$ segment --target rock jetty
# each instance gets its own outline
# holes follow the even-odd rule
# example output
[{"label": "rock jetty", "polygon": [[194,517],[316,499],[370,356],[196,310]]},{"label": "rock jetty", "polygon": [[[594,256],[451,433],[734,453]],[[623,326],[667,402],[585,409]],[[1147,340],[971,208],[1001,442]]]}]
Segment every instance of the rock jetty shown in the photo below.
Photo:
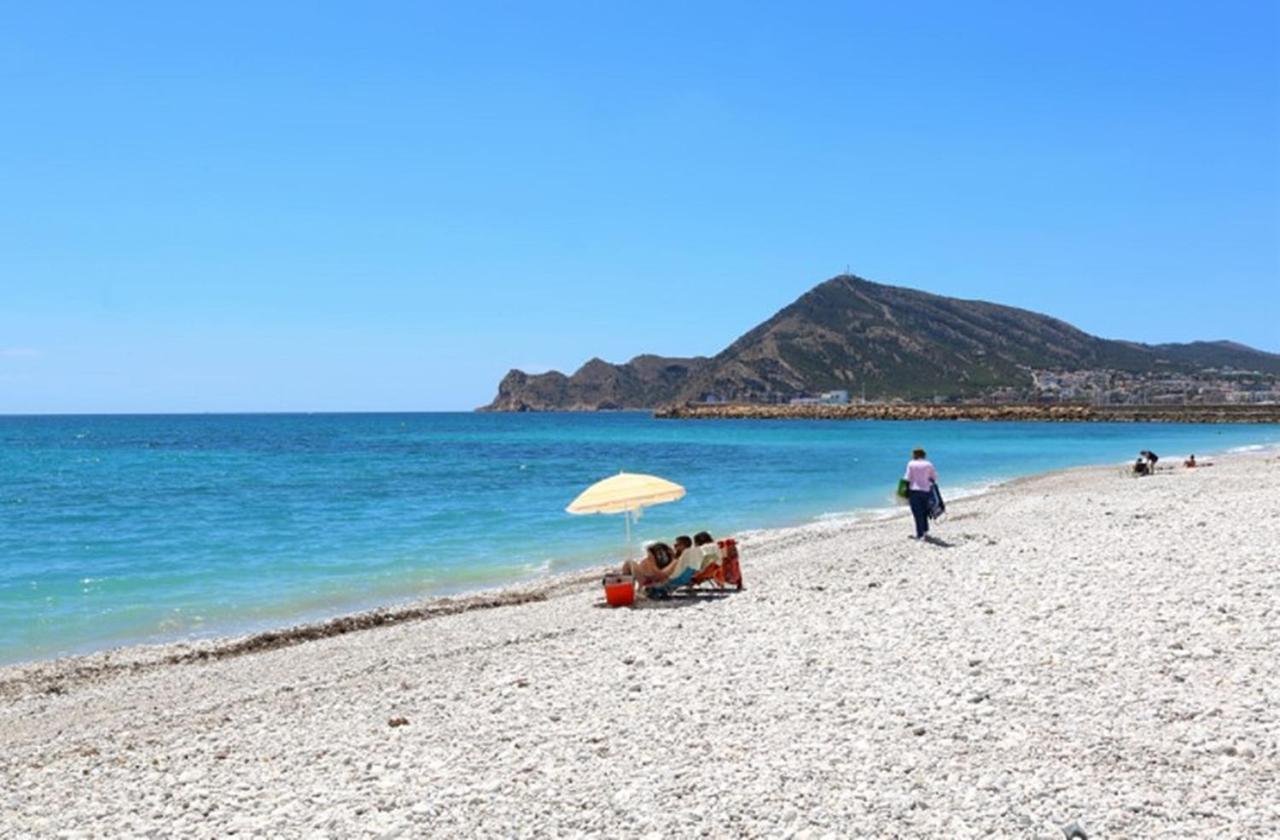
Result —
[{"label": "rock jetty", "polygon": [[826,420],[969,420],[998,421],[1226,423],[1280,423],[1280,405],[1253,404],[1247,405],[1103,406],[1070,404],[952,405],[885,403],[879,404],[821,405],[780,405],[760,404],[672,405],[655,410],[654,417],[666,419],[803,419]]}]

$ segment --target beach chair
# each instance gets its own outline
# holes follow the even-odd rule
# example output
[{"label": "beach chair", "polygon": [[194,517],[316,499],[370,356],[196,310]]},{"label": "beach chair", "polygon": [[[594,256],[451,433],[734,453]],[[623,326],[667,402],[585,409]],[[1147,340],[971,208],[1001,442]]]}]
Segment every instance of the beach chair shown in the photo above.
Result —
[{"label": "beach chair", "polygon": [[718,588],[724,588],[725,584],[723,567],[720,552],[716,544],[710,543],[697,548],[702,552],[702,564],[700,569],[691,581],[691,585],[695,586],[705,583],[712,583]]},{"label": "beach chair", "polygon": [[733,586],[738,590],[743,590],[743,582],[736,540],[732,538],[728,538],[718,541],[718,547],[721,558],[725,586]]},{"label": "beach chair", "polygon": [[697,572],[691,567],[686,566],[671,577],[661,583],[645,587],[646,598],[659,599],[669,597],[676,591],[690,585]]},{"label": "beach chair", "polygon": [[659,584],[644,587],[646,596],[652,598],[666,598],[682,588],[692,594],[693,589],[702,584],[710,582],[720,589],[731,587],[741,590],[743,586],[736,540],[729,538],[701,546],[699,562],[694,564],[688,551],[677,560],[683,566],[672,577]]},{"label": "beach chair", "polygon": [[704,560],[701,570],[692,578],[691,585],[695,586],[709,582],[721,589],[732,586],[741,591],[743,586],[736,540],[729,538],[714,543],[702,546]]}]

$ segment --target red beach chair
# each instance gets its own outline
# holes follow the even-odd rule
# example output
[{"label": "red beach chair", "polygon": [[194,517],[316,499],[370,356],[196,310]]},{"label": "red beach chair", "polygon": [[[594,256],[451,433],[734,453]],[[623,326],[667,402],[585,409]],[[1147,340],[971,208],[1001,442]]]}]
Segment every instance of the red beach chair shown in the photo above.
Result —
[{"label": "red beach chair", "polygon": [[721,565],[723,569],[723,578],[725,585],[732,586],[741,591],[743,587],[743,583],[736,540],[731,537],[717,542],[721,555]]},{"label": "red beach chair", "polygon": [[735,539],[728,538],[717,542],[719,560],[708,565],[695,575],[691,582],[691,586],[695,586],[705,582],[712,582],[719,588],[734,586],[740,591],[743,587],[738,551]]}]

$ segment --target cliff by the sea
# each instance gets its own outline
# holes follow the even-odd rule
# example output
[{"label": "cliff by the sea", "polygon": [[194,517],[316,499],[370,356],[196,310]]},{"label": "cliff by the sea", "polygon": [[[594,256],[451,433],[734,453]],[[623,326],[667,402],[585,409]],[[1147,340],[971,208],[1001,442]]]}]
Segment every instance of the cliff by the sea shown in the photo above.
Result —
[{"label": "cliff by the sea", "polygon": [[481,411],[523,412],[528,411],[578,411],[648,409],[670,401],[710,361],[704,357],[676,358],[642,355],[620,365],[593,358],[570,376],[555,371],[539,374],[528,374],[519,370],[512,370],[500,381],[497,397]]},{"label": "cliff by the sea", "polygon": [[1144,402],[1152,387],[1181,389],[1196,402],[1220,402],[1225,389],[1251,389],[1280,393],[1280,356],[1225,340],[1153,345],[1100,338],[1050,316],[989,302],[957,299],[842,275],[820,284],[710,358],[642,355],[620,365],[593,358],[573,374],[509,372],[499,385],[497,397],[481,410],[518,411],[644,409],[673,404],[716,402],[771,404],[830,391],[845,391],[876,402],[1034,401],[1047,375],[1085,376],[1094,391],[1118,390],[1127,402]]}]

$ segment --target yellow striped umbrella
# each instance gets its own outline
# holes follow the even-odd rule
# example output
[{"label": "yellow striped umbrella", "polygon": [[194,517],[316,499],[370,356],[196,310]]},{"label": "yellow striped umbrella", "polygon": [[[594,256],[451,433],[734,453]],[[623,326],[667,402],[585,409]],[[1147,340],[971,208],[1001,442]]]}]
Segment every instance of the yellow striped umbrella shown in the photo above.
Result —
[{"label": "yellow striped umbrella", "polygon": [[617,475],[593,484],[579,495],[565,510],[572,514],[613,513],[625,513],[627,544],[631,541],[631,520],[643,507],[680,500],[686,492],[682,486],[656,476],[622,472]]}]

